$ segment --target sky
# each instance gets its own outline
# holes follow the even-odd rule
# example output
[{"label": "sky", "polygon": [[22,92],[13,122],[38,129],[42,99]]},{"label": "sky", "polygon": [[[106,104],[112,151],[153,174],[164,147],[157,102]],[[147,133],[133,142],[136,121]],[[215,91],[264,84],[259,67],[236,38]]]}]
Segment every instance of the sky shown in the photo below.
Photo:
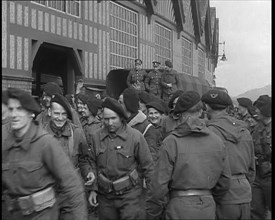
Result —
[{"label": "sky", "polygon": [[[271,0],[210,0],[210,7],[216,7],[216,17],[219,18],[219,42],[221,43],[225,41],[225,54],[228,61],[219,61],[215,70],[216,82],[216,86],[227,88],[230,96],[237,96],[249,90],[262,87],[271,84]],[[222,55],[223,51],[223,45],[219,44],[219,55]]]}]

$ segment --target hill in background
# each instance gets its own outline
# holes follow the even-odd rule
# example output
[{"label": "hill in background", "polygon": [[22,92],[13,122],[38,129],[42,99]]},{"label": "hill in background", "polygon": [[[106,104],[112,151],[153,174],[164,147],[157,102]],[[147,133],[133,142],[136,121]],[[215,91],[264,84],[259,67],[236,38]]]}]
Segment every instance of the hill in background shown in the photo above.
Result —
[{"label": "hill in background", "polygon": [[232,100],[235,100],[240,97],[246,97],[252,100],[253,103],[260,95],[267,95],[271,96],[271,85],[266,85],[268,86],[263,86],[265,87],[249,90],[235,97],[232,97]]}]

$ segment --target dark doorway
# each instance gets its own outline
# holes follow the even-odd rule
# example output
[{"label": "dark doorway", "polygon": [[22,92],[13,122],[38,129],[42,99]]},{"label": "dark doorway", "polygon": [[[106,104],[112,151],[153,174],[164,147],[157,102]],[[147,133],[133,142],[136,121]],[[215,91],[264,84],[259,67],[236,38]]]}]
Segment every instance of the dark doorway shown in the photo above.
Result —
[{"label": "dark doorway", "polygon": [[[64,94],[70,93],[74,93],[75,89],[75,79],[77,75],[81,76],[81,71],[79,67],[78,63],[76,59],[75,52],[72,48],[65,47],[48,43],[42,43],[39,48],[34,58],[32,71],[34,82],[33,80],[32,92],[34,96],[42,96],[41,86],[49,82],[56,82],[62,87]],[[78,57],[81,57],[81,54],[78,54]]]}]

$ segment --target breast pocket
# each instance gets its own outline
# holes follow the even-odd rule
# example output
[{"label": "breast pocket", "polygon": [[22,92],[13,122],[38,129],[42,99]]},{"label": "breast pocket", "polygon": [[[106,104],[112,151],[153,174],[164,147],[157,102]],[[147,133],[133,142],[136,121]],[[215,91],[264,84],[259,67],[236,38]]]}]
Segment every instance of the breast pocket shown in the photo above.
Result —
[{"label": "breast pocket", "polygon": [[19,164],[18,163],[17,173],[18,171],[18,176],[24,185],[29,186],[37,186],[38,183],[43,180],[43,176],[45,175],[45,169],[42,163],[40,162],[29,161],[27,162],[23,162]]},{"label": "breast pocket", "polygon": [[134,162],[134,154],[127,149],[128,150],[120,149],[122,150],[117,150],[117,158],[118,166],[122,168],[127,168],[131,166]]}]

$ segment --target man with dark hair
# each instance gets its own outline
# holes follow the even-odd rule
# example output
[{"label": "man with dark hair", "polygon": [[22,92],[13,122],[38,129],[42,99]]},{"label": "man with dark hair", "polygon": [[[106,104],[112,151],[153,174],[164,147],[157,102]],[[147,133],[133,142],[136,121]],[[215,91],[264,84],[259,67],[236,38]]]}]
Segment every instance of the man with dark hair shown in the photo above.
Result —
[{"label": "man with dark hair", "polygon": [[159,70],[159,68],[160,62],[156,61],[153,61],[153,67],[154,69],[147,74],[144,81],[146,90],[151,94],[156,96],[159,98],[161,98],[161,77],[162,73]]},{"label": "man with dark hair", "polygon": [[28,92],[14,88],[7,89],[8,97],[8,106],[10,117],[11,131],[5,140],[2,146],[2,190],[5,191],[5,201],[10,214],[9,219],[33,219],[58,220],[58,200],[60,195],[56,191],[56,185],[60,186],[59,190],[66,198],[68,202],[68,209],[72,215],[72,219],[76,219],[87,220],[87,210],[83,186],[77,173],[68,157],[64,152],[59,142],[51,135],[41,128],[37,121],[33,121],[33,114],[40,112],[40,107]]},{"label": "man with dark hair", "polygon": [[142,199],[142,186],[137,167],[139,166],[143,176],[145,176],[148,186],[150,186],[150,180],[153,170],[153,162],[146,142],[142,134],[138,131],[126,124],[127,116],[119,102],[114,99],[107,97],[103,103],[103,120],[104,126],[92,134],[91,153],[91,158],[95,164],[97,176],[97,181],[93,186],[93,191],[91,191],[89,200],[91,205],[95,206],[99,205],[98,209],[99,213],[99,219],[145,219],[145,209]]},{"label": "man with dark hair", "polygon": [[161,81],[162,89],[162,97],[165,102],[168,102],[174,92],[175,92],[179,89],[180,83],[179,77],[177,71],[175,70],[173,70],[173,65],[171,61],[167,60],[166,62],[165,60],[165,69],[162,75]]},{"label": "man with dark hair", "polygon": [[217,204],[216,214],[218,219],[250,219],[250,203],[252,198],[251,185],[255,178],[255,170],[254,147],[251,135],[244,122],[237,119],[235,117],[229,116],[226,110],[228,106],[232,105],[232,101],[229,95],[223,91],[215,89],[211,89],[203,95],[201,100],[206,104],[206,112],[209,120],[207,123],[207,127],[220,137],[226,148],[229,158],[229,162],[232,175],[229,190],[221,200]]},{"label": "man with dark hair", "polygon": [[[69,121],[72,117],[71,109],[70,105],[65,97],[58,94],[52,96],[50,104],[49,113],[51,118],[49,122],[45,127],[46,130],[56,138],[61,145],[64,151],[70,158],[76,170],[80,169],[83,178],[83,182],[87,180],[86,185],[91,185],[95,178],[93,171],[87,172],[85,171],[90,170],[90,164],[88,160],[88,146],[86,138],[81,129]],[[60,219],[65,219],[63,220],[72,219],[71,214],[68,208],[69,206],[65,196],[61,194],[59,203],[60,207]]]},{"label": "man with dark hair", "polygon": [[145,87],[144,82],[145,76],[147,75],[146,71],[142,69],[142,61],[140,59],[136,59],[135,62],[135,69],[132,69],[129,73],[127,77],[127,78],[126,82],[128,87],[131,87],[137,90],[138,91],[145,91]]},{"label": "man with dark hair", "polygon": [[254,142],[255,147],[256,165],[256,177],[252,187],[251,217],[251,219],[265,219],[268,210],[270,213],[272,210],[271,204],[272,174],[272,113],[271,109],[272,103],[272,99],[267,95],[261,95],[253,104],[256,108],[256,112],[258,116],[258,124],[255,128],[252,134]]},{"label": "man with dark hair", "polygon": [[[202,111],[202,106],[199,93],[192,91],[187,91],[180,96],[174,110],[174,114],[179,114],[182,119],[182,123],[169,135],[164,140],[160,150],[160,157],[155,168],[156,169],[152,180],[152,193],[147,211],[148,215],[147,218],[158,219],[163,214],[165,219],[215,219],[215,200],[219,200],[228,190],[230,181],[230,171],[227,154],[223,143],[220,138],[208,129],[203,122],[199,118]],[[169,193],[169,198],[167,202],[162,198],[167,198]]]}]

